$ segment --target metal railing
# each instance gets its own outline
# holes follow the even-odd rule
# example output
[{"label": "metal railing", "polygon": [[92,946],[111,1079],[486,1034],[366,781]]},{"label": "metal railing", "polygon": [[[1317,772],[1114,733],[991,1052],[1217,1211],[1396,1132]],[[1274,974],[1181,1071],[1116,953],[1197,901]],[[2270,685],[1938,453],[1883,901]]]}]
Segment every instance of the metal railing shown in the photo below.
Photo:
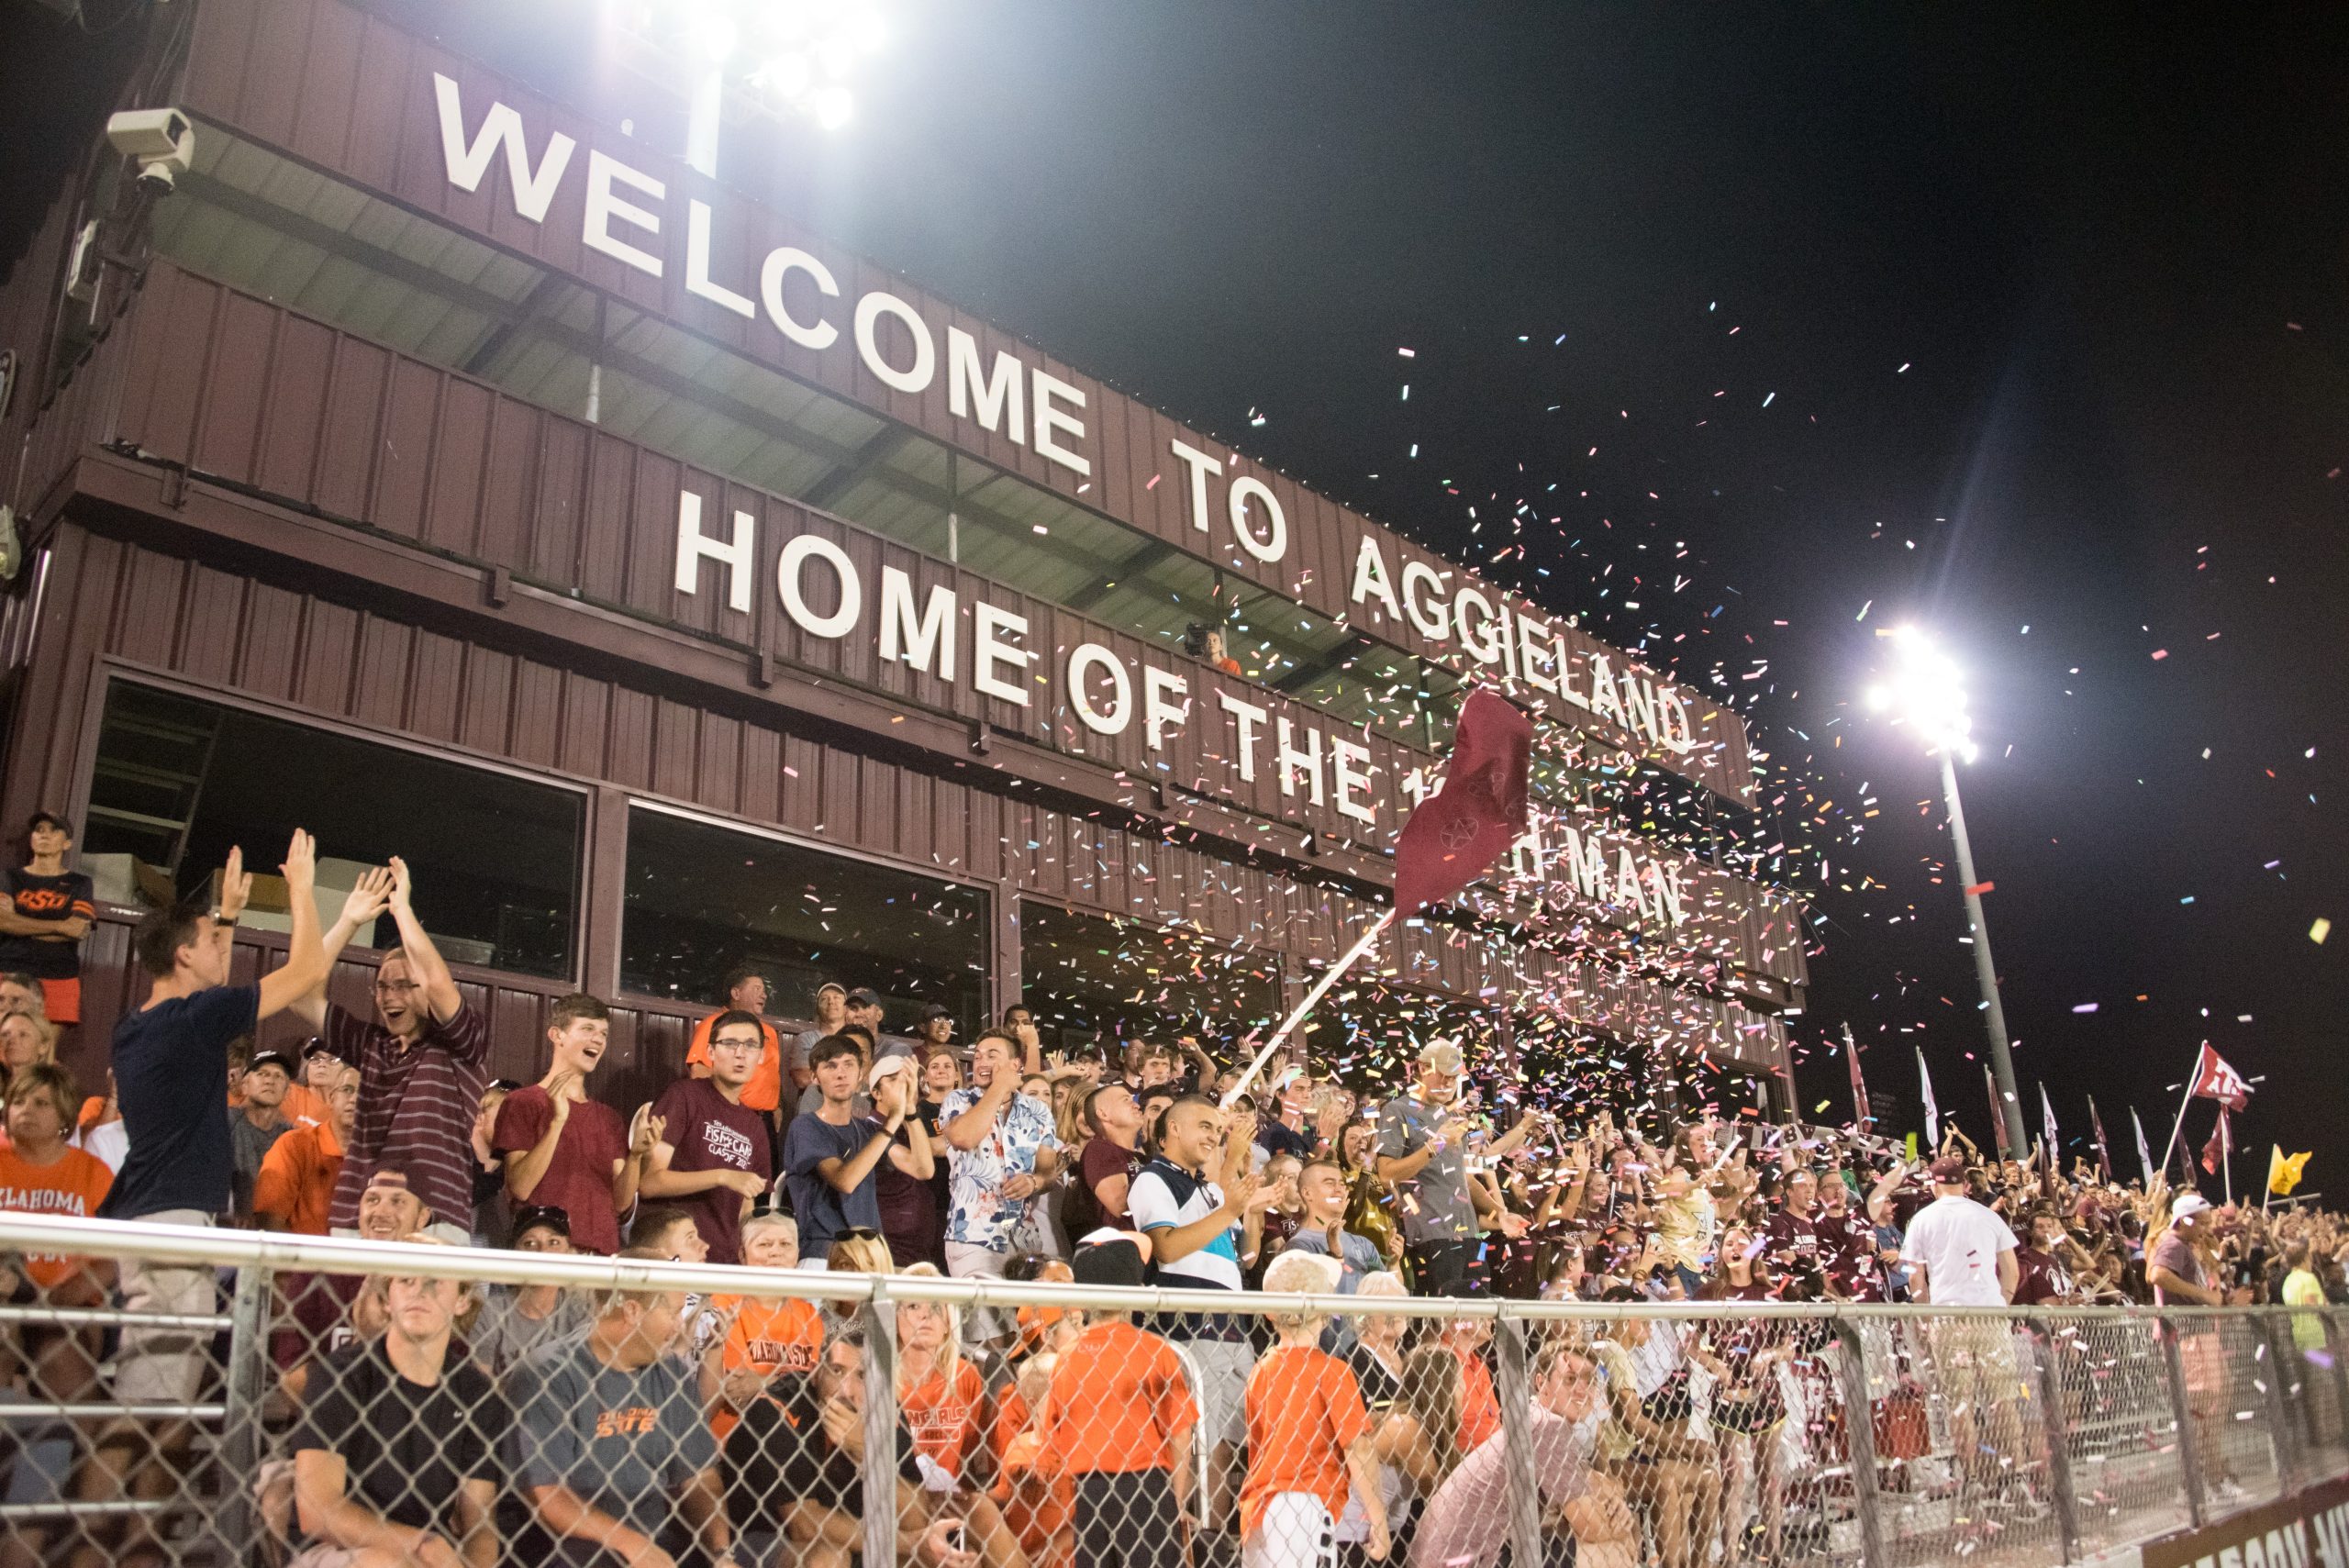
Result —
[{"label": "metal railing", "polygon": [[[424,1282],[457,1282],[469,1308],[448,1364],[472,1353],[477,1405],[388,1434],[416,1474],[387,1492],[350,1450],[349,1496],[447,1544],[384,1562],[846,1562],[944,1568],[1192,1568],[1371,1560],[1365,1475],[1413,1568],[1490,1568],[1505,1544],[1510,1562],[1592,1564],[2075,1562],[2265,1503],[2349,1469],[2349,1312],[2312,1309],[1954,1309],[1736,1302],[1651,1306],[1145,1290],[649,1262],[0,1214],[0,1251],[213,1271],[215,1312],[133,1313],[115,1296],[0,1307],[0,1568],[139,1561],[282,1567],[314,1547],[358,1544],[292,1464],[295,1453],[340,1447],[328,1397]],[[651,1372],[689,1407],[677,1420],[629,1405],[635,1450],[596,1460],[613,1413],[573,1409],[588,1385],[558,1377],[594,1336],[659,1352]],[[681,1454],[674,1500],[605,1496],[658,1555],[587,1551],[556,1490],[651,1485],[627,1463]],[[1169,1451],[1119,1473],[1084,1418],[1127,1398],[1157,1361]],[[461,1529],[424,1475],[473,1440],[498,1454],[489,1513]],[[544,1344],[493,1365],[474,1311],[537,1291]],[[1300,1454],[1315,1421],[1333,1443],[1318,1505]],[[154,1381],[155,1344],[190,1358],[176,1391]],[[1341,1391],[1300,1406],[1318,1376],[1366,1405],[1357,1433]],[[852,1506],[847,1480],[899,1506]]]}]

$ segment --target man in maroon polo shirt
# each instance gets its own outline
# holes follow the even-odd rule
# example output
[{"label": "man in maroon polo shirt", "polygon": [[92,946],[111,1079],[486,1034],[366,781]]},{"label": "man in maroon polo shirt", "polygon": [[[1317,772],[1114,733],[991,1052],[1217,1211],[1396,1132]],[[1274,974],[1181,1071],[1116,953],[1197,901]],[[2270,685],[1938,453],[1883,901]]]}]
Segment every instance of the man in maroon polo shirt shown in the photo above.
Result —
[{"label": "man in maroon polo shirt", "polygon": [[573,1242],[580,1251],[611,1256],[619,1251],[619,1219],[635,1207],[641,1172],[651,1151],[663,1138],[663,1122],[646,1106],[633,1137],[616,1109],[586,1097],[585,1083],[609,1046],[609,1011],[598,998],[574,993],[552,1003],[547,1032],[553,1061],[540,1083],[514,1091],[502,1102],[491,1141],[507,1155],[503,1166],[507,1192],[514,1204],[559,1207],[570,1218]]},{"label": "man in maroon polo shirt", "polygon": [[329,1206],[328,1227],[336,1234],[351,1235],[358,1226],[361,1198],[379,1165],[402,1170],[419,1202],[435,1217],[433,1235],[454,1245],[468,1245],[474,1160],[471,1144],[473,1124],[486,1081],[489,1033],[484,1016],[465,1003],[448,967],[412,907],[412,873],[396,855],[384,868],[366,873],[324,940],[330,958],[339,955],[362,924],[372,926],[380,908],[389,908],[400,942],[381,959],[373,984],[374,1016],[365,1019],[327,1000],[323,984],[294,1006],[337,1058],[359,1067],[361,1080],[357,1115]]}]

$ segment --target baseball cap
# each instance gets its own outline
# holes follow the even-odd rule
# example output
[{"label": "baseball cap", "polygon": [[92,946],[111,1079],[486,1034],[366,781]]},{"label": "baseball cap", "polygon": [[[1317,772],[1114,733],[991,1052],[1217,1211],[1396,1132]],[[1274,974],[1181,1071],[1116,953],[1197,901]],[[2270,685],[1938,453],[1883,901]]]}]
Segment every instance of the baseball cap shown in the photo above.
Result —
[{"label": "baseball cap", "polygon": [[1960,1184],[1966,1180],[1968,1166],[1965,1157],[1956,1154],[1945,1154],[1933,1161],[1930,1169],[1931,1177],[1935,1183],[1949,1184]]},{"label": "baseball cap", "polygon": [[882,1006],[881,1000],[875,992],[868,987],[859,987],[848,992],[846,999],[848,1003],[854,1005],[863,1005],[877,1007]]},{"label": "baseball cap", "polygon": [[340,1060],[340,1053],[321,1037],[314,1037],[301,1048],[301,1058],[305,1062],[319,1055],[333,1056]]},{"label": "baseball cap", "polygon": [[1130,1240],[1119,1240],[1079,1246],[1070,1262],[1075,1284],[1082,1285],[1107,1286],[1140,1286],[1144,1284],[1144,1267],[1140,1250]]},{"label": "baseball cap", "polygon": [[951,1009],[941,1004],[931,1004],[923,1009],[921,1017],[924,1021],[942,1018],[951,1020],[955,1017]]},{"label": "baseball cap", "polygon": [[1420,1064],[1442,1073],[1455,1074],[1464,1071],[1464,1056],[1458,1044],[1454,1041],[1439,1040],[1429,1042],[1420,1050],[1418,1059]]},{"label": "baseball cap", "polygon": [[270,1066],[274,1066],[284,1072],[290,1079],[298,1074],[298,1064],[288,1052],[272,1049],[256,1053],[248,1063],[248,1073]]},{"label": "baseball cap", "polygon": [[867,1093],[876,1089],[885,1077],[900,1073],[910,1074],[916,1070],[913,1057],[900,1054],[883,1057],[874,1062],[868,1073]]},{"label": "baseball cap", "polygon": [[2189,1191],[2180,1195],[2174,1202],[2171,1208],[2171,1218],[2175,1220],[2183,1219],[2194,1215],[2210,1211],[2211,1207],[2208,1200],[2197,1192]]},{"label": "baseball cap", "polygon": [[509,1237],[509,1246],[529,1229],[536,1228],[549,1229],[568,1239],[571,1235],[571,1224],[566,1211],[562,1207],[551,1206],[527,1206],[515,1211]]},{"label": "baseball cap", "polygon": [[828,992],[836,992],[847,995],[846,987],[837,981],[828,980],[819,984],[816,989],[815,995],[819,996]]},{"label": "baseball cap", "polygon": [[29,833],[45,824],[52,826],[71,838],[73,830],[71,822],[61,815],[45,810],[38,810],[29,817],[26,831]]}]

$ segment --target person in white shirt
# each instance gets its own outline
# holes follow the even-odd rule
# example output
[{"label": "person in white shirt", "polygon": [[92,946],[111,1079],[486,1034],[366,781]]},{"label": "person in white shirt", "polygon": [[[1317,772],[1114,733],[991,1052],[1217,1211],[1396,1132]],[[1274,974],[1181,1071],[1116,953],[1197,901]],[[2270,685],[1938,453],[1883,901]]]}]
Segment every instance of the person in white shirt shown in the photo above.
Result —
[{"label": "person in white shirt", "polygon": [[[2041,1507],[2020,1473],[2002,1474],[2002,1456],[2022,1453],[2020,1400],[2028,1396],[2008,1323],[1998,1318],[1968,1315],[1940,1318],[1929,1326],[1937,1376],[1958,1430],[1960,1454],[1987,1497],[2003,1493],[2025,1508]],[[1967,1162],[1962,1155],[1943,1154],[1930,1168],[1936,1198],[1912,1218],[1900,1251],[1914,1299],[1934,1307],[2001,1307],[2009,1304],[2020,1279],[2016,1236],[1995,1212],[1967,1196]]]}]

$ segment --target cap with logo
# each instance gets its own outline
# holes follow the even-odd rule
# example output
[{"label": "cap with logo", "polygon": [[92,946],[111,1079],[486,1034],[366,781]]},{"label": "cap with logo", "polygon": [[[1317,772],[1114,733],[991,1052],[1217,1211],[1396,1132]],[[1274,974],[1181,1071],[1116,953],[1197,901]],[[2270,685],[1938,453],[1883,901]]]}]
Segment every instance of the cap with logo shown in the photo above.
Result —
[{"label": "cap with logo", "polygon": [[1427,1043],[1419,1051],[1418,1060],[1422,1066],[1444,1074],[1458,1074],[1464,1070],[1464,1056],[1459,1045],[1455,1041],[1439,1040]]}]

